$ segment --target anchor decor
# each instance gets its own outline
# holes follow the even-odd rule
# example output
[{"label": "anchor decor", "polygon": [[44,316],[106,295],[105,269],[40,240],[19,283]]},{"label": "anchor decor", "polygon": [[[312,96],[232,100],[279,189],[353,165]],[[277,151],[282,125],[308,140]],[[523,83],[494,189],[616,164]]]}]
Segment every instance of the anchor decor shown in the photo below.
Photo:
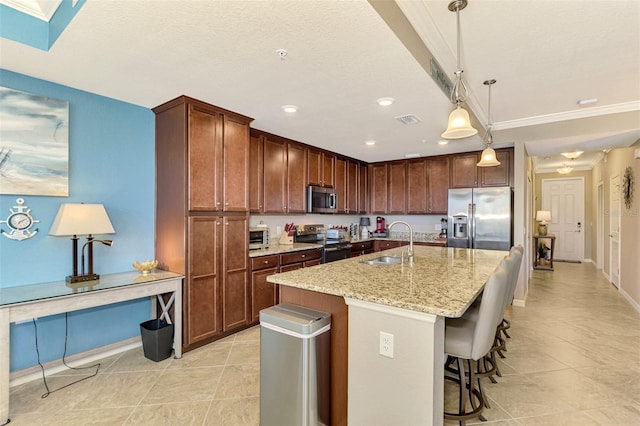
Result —
[{"label": "anchor decor", "polygon": [[30,213],[31,209],[24,205],[24,199],[18,198],[16,201],[17,205],[10,209],[10,213],[6,220],[0,220],[0,224],[5,223],[8,227],[10,231],[8,232],[3,229],[0,230],[4,236],[10,239],[21,241],[33,237],[38,232],[38,228],[32,231],[31,229],[35,223],[39,223],[40,221],[33,218]]}]

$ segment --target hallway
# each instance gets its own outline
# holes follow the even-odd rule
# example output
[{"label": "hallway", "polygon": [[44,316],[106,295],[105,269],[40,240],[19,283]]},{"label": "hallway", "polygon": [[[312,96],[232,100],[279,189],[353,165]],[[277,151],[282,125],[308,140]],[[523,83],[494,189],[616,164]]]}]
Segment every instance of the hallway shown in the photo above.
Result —
[{"label": "hallway", "polygon": [[[556,263],[554,271],[533,271],[526,308],[510,308],[507,315],[512,324],[506,359],[499,361],[503,377],[485,386],[492,408],[485,411],[489,424],[514,425],[640,425],[640,316],[592,264]],[[81,425],[92,424],[115,425],[258,425],[259,418],[259,327],[248,330],[188,353],[180,360],[167,359],[157,364],[143,357],[141,347],[103,360],[99,375],[43,398],[39,396],[45,391],[41,379],[11,389],[10,425]],[[50,386],[55,389],[76,378],[73,370],[50,379]]]}]

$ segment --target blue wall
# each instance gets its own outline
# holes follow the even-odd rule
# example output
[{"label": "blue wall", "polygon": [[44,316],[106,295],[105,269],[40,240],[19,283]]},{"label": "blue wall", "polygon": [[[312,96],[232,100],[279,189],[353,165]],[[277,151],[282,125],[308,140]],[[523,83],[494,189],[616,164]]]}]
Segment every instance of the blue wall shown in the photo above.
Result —
[{"label": "blue wall", "polygon": [[[155,159],[154,114],[149,109],[0,69],[0,85],[6,87],[69,102],[69,197],[55,197],[24,195],[0,195],[0,217],[6,218],[18,197],[22,197],[35,219],[40,219],[38,235],[23,241],[16,241],[0,236],[0,287],[9,287],[61,280],[71,273],[71,240],[66,237],[49,237],[48,232],[61,203],[103,203],[117,233],[108,237],[114,240],[114,247],[94,246],[94,270],[100,274],[130,271],[132,261],[154,258],[154,227]],[[149,300],[143,299],[69,314],[69,328],[68,355],[94,348],[139,335],[139,323],[149,318]],[[37,319],[40,356],[43,362],[61,357],[63,352],[65,325],[64,314]],[[36,356],[33,323],[27,322],[11,326],[11,370],[19,370],[36,364]]]}]

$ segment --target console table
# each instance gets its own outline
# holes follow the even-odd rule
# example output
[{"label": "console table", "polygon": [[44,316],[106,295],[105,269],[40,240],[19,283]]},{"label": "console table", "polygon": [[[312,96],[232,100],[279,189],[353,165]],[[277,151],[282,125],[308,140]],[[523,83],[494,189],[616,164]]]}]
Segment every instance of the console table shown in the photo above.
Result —
[{"label": "console table", "polygon": [[[145,275],[135,272],[102,275],[99,280],[87,282],[73,283],[61,281],[5,288],[0,288],[0,425],[8,423],[9,405],[10,353],[10,323],[57,314],[147,297],[151,297],[151,317],[156,319],[159,303],[161,310],[160,318],[170,323],[169,308],[174,305],[174,348],[175,358],[182,358],[182,287],[183,275],[157,270],[150,274]],[[172,293],[171,297],[166,303],[161,296],[166,293]]]},{"label": "console table", "polygon": [[[555,243],[556,236],[552,234],[541,236],[543,235],[533,235],[533,250],[534,260],[533,269],[544,270],[553,270],[553,257],[554,253]],[[543,265],[540,258],[539,253],[539,247],[540,243],[544,243],[545,238],[546,239],[550,240],[550,246],[548,254],[548,265]]]}]

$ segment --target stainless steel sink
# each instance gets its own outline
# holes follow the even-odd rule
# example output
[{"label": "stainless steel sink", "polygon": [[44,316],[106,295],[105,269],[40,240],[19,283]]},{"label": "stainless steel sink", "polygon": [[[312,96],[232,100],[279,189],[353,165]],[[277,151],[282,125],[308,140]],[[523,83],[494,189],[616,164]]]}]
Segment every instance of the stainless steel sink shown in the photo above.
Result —
[{"label": "stainless steel sink", "polygon": [[396,256],[379,256],[381,257],[365,260],[361,262],[370,265],[389,265],[398,264],[402,262],[402,257]]}]

